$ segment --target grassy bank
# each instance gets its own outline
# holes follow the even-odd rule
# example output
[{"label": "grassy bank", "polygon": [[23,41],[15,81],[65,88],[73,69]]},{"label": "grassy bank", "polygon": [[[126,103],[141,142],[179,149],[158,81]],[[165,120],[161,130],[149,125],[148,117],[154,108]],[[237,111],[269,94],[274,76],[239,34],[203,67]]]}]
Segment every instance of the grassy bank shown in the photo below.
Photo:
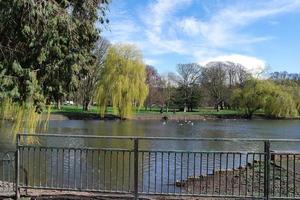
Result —
[{"label": "grassy bank", "polygon": [[[161,113],[159,108],[155,108],[150,110],[143,109],[135,110],[133,114],[132,119],[161,119],[164,117],[171,119],[193,119],[218,118],[242,118],[241,112],[237,110],[223,110],[217,111],[212,108],[202,108],[196,109],[192,112],[183,112],[179,111],[173,112],[173,110],[169,110],[169,112],[163,111],[165,112]],[[72,119],[100,119],[97,108],[96,106],[92,106],[88,111],[83,111],[81,106],[69,105],[63,105],[60,110],[53,107],[51,113],[54,114],[64,115],[65,116]],[[105,119],[115,119],[116,117],[113,113],[112,107],[109,107]]]}]

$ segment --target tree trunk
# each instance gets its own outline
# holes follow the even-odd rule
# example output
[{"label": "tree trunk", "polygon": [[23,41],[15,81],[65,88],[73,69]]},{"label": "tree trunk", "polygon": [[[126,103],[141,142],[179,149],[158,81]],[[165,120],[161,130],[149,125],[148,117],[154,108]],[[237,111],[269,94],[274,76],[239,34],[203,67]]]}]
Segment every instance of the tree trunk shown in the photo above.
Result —
[{"label": "tree trunk", "polygon": [[58,99],[56,101],[56,108],[59,110],[61,110],[61,101],[62,100]]},{"label": "tree trunk", "polygon": [[219,110],[219,106],[217,102],[215,105],[215,109],[216,109],[218,113]]},{"label": "tree trunk", "polygon": [[221,102],[220,105],[220,109],[223,110],[224,110],[223,102]]},{"label": "tree trunk", "polygon": [[90,101],[89,100],[85,100],[83,103],[83,111],[88,111],[90,106]]}]

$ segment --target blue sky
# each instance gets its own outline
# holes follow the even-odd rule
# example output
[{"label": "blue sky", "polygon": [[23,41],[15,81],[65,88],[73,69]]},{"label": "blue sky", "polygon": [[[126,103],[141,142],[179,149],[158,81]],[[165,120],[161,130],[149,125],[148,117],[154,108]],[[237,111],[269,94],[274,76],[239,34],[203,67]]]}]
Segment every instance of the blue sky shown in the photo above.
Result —
[{"label": "blue sky", "polygon": [[112,42],[132,43],[142,50],[145,62],[156,67],[160,73],[175,71],[177,63],[185,63],[196,62],[203,65],[208,62],[217,60],[224,61],[231,61],[243,64],[246,68],[255,72],[264,69],[271,71],[279,71],[300,72],[300,0],[112,0],[109,16],[110,23],[107,29],[103,31],[102,35]]}]

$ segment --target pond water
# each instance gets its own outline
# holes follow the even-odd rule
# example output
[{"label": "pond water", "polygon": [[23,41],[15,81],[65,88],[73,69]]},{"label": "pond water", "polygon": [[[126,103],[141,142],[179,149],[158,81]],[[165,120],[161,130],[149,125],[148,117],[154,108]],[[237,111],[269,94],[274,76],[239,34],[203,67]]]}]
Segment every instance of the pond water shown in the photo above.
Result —
[{"label": "pond water", "polygon": [[[169,121],[165,123],[162,121],[133,121],[102,121],[92,120],[88,121],[80,120],[64,120],[60,121],[50,121],[49,126],[48,133],[55,134],[91,135],[124,136],[178,137],[223,138],[278,138],[282,139],[291,138],[300,138],[300,121],[296,120],[227,120],[205,121],[194,121],[190,123],[182,121]],[[150,141],[149,147],[155,149],[158,147],[169,149],[194,150],[199,150],[199,144],[194,145],[187,142],[180,144],[175,141],[164,143],[163,147],[160,143]],[[5,151],[14,149],[15,145],[10,135],[5,134],[6,130],[0,130],[0,151]],[[224,150],[233,147],[210,142],[201,146],[202,150],[209,148],[209,150]],[[77,144],[77,146],[84,146],[97,145],[94,140],[84,140]],[[62,145],[68,146],[71,144],[63,144],[64,141],[53,141],[54,145],[62,142]],[[234,148],[238,147],[243,148],[245,144],[243,142],[237,146],[235,144]]]},{"label": "pond water", "polygon": [[[50,121],[47,133],[56,134],[120,136],[171,137],[222,138],[241,138],[290,139],[295,138],[300,139],[300,121],[294,120],[226,120],[204,121],[166,121],[105,121],[63,120],[61,121]],[[238,141],[230,142],[184,141],[164,141],[149,140],[140,142],[139,149],[146,151],[140,155],[139,170],[139,177],[143,179],[139,190],[146,191],[169,191],[169,186],[179,179],[185,179],[192,175],[200,175],[213,173],[215,171],[226,168],[234,168],[256,159],[260,159],[259,154],[254,155],[238,154],[200,154],[162,153],[154,151],[189,151],[193,152],[216,151],[263,152],[263,143],[255,142],[242,142]],[[48,186],[52,184],[65,185],[76,188],[76,182],[84,185],[88,188],[93,188],[99,181],[99,188],[108,188],[114,185],[118,191],[123,181],[130,191],[132,187],[133,159],[133,152],[127,152],[122,158],[122,153],[118,154],[109,151],[105,152],[94,152],[70,150],[59,150],[54,152],[46,150],[24,149],[23,154],[25,160],[21,160],[21,165],[28,170],[29,184],[34,185],[39,184]],[[45,147],[86,148],[119,148],[133,150],[133,141],[116,140],[72,138],[65,139],[50,137],[39,140],[39,145]],[[0,136],[0,152],[14,151],[15,146],[12,137],[2,130]],[[296,143],[277,143],[272,145],[272,150],[300,151],[300,145]],[[101,158],[103,163],[98,163],[97,157]],[[24,185],[25,179],[20,178]],[[180,189],[174,187],[175,192]],[[89,177],[83,180],[82,176]],[[34,161],[40,164],[34,165]],[[149,150],[154,152],[149,154]],[[104,169],[105,174],[101,174]]]}]

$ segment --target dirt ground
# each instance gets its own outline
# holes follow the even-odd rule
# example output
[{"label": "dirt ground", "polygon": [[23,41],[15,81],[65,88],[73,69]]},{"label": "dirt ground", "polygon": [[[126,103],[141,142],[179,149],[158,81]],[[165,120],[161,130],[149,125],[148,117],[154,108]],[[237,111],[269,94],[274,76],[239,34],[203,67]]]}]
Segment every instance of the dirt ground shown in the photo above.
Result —
[{"label": "dirt ground", "polygon": [[[247,167],[242,168],[228,171],[216,171],[213,175],[198,177],[195,178],[191,177],[187,180],[180,184],[184,189],[186,193],[193,194],[227,195],[249,196],[260,197],[264,194],[264,181],[263,162],[257,162],[253,164],[248,164]],[[291,170],[292,169],[286,170],[285,168],[272,164],[271,163],[270,172],[270,195],[276,197],[282,196],[283,197],[300,197],[300,174]]]}]

